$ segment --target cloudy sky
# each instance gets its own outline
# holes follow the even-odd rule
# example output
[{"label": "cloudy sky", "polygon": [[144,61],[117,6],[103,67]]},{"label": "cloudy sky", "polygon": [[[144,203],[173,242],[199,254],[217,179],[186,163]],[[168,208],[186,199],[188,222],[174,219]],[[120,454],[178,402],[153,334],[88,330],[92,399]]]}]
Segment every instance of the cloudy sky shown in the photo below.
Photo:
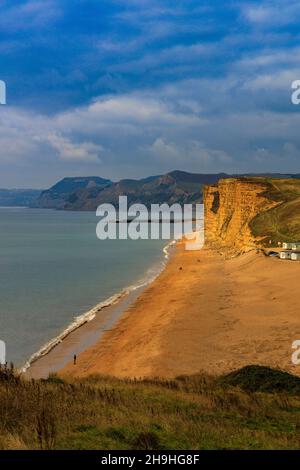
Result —
[{"label": "cloudy sky", "polygon": [[127,177],[141,177],[177,169],[198,172],[259,172],[263,171],[300,172],[300,107],[291,104],[291,82],[300,78],[300,2],[281,0],[265,1],[169,0],[1,0],[0,5],[0,78],[7,84],[7,105],[0,107],[0,187],[47,187],[64,176],[83,175],[98,175],[116,180]]}]

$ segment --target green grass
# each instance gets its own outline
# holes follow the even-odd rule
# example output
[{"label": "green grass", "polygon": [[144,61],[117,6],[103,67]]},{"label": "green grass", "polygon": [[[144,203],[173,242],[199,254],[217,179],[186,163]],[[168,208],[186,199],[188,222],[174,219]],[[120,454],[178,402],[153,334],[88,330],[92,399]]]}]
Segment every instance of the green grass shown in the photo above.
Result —
[{"label": "green grass", "polygon": [[250,225],[253,234],[258,237],[264,237],[265,244],[269,244],[270,240],[273,245],[284,241],[291,242],[300,240],[300,179],[270,179],[267,178],[259,180],[266,185],[267,189],[262,195],[277,203],[277,206],[259,214],[253,219]]},{"label": "green grass", "polygon": [[300,395],[300,378],[283,371],[261,366],[251,365],[233,372],[219,379],[219,383],[226,385],[237,386],[246,391],[251,392],[263,392],[272,393],[285,392],[291,394]]},{"label": "green grass", "polygon": [[224,377],[215,378],[204,375],[180,377],[172,381],[155,380],[141,381],[119,380],[111,377],[93,376],[82,379],[63,379],[53,376],[49,380],[25,381],[8,371],[0,372],[0,449],[198,449],[297,449],[300,445],[300,379],[282,372],[256,366],[251,366]]}]

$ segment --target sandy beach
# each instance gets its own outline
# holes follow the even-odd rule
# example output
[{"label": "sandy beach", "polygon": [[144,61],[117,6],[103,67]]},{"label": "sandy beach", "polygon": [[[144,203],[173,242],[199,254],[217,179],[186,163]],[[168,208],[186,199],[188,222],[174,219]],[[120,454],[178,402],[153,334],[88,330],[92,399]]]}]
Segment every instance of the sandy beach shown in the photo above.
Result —
[{"label": "sandy beach", "polygon": [[51,349],[48,353],[41,356],[31,364],[24,374],[27,378],[47,378],[51,373],[55,373],[73,360],[74,354],[79,355],[101,338],[104,333],[110,329],[117,320],[128,307],[141,293],[144,287],[140,287],[135,290],[123,296],[115,303],[99,310],[94,319],[85,323],[70,333],[60,342]]},{"label": "sandy beach", "polygon": [[166,265],[169,259],[174,253],[175,246],[173,241],[166,244],[162,251],[163,258],[157,263],[151,266],[144,276],[136,282],[111,296],[93,307],[81,316],[77,317],[57,336],[47,343],[24,364],[20,370],[24,376],[31,379],[47,378],[49,374],[56,373],[63,368],[70,362],[73,362],[74,355],[79,355],[102,338],[103,334],[111,329],[122,315],[135,301],[147,287],[159,274]]},{"label": "sandy beach", "polygon": [[[123,377],[174,377],[181,374],[193,374],[202,371],[214,374],[221,374],[249,364],[259,364],[282,368],[300,376],[300,367],[291,364],[292,342],[300,337],[300,300],[296,294],[300,272],[300,263],[267,257],[262,253],[251,252],[229,260],[208,249],[197,251],[184,251],[183,244],[179,244],[164,271],[144,290],[122,300],[114,314],[121,316],[113,325],[111,319],[112,311],[106,309],[105,316],[89,323],[72,333],[58,346],[47,355],[35,362],[26,373],[28,377],[45,377],[50,372],[59,370],[59,374],[86,375],[96,373],[107,374]],[[74,351],[78,354],[77,365],[73,365],[72,357]]]},{"label": "sandy beach", "polygon": [[259,364],[282,368],[300,376],[300,367],[291,364],[292,342],[300,337],[299,298],[296,294],[300,270],[300,263],[270,258],[254,251],[227,261],[220,255],[207,249],[196,252],[187,252],[180,245],[167,267],[160,275],[128,308],[114,327],[105,333],[101,338],[79,355],[77,366],[70,363],[61,369],[60,374],[86,375],[94,373],[109,374],[121,377],[149,377],[153,376],[172,377],[182,374],[194,374],[202,370],[214,374],[220,374],[250,364]]}]

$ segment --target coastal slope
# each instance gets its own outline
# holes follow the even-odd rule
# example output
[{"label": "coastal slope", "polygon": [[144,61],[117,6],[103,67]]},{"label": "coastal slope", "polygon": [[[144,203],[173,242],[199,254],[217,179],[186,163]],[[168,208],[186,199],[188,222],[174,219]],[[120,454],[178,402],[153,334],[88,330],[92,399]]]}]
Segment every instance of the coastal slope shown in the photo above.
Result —
[{"label": "coastal slope", "polygon": [[297,291],[300,268],[300,263],[284,261],[266,256],[262,248],[265,243],[268,247],[278,239],[293,233],[293,237],[297,237],[297,212],[291,212],[288,218],[280,219],[279,215],[290,210],[290,206],[297,207],[299,183],[258,178],[239,178],[220,182],[205,189],[205,231],[207,242],[205,248],[199,251],[185,251],[183,242],[179,242],[166,268],[159,276],[125,311],[118,322],[97,341],[78,356],[76,365],[70,363],[61,370],[59,374],[81,376],[97,373],[113,375],[120,377],[174,377],[184,374],[194,374],[203,371],[219,375],[250,364],[278,367],[300,376],[300,368],[292,363],[291,359],[293,342],[300,338],[300,302],[297,296],[291,296],[291,292]]},{"label": "coastal slope", "polygon": [[205,227],[206,243],[215,248],[226,250],[227,254],[237,252],[239,253],[246,252],[254,248],[261,237],[255,237],[251,230],[250,224],[254,217],[258,214],[275,206],[278,204],[265,196],[269,185],[263,180],[259,179],[237,178],[221,179],[216,185],[206,186],[204,190],[205,210]]},{"label": "coastal slope", "polygon": [[228,255],[243,253],[258,247],[277,246],[285,241],[300,241],[300,181],[296,179],[256,178],[237,178],[221,179],[218,183],[204,187],[205,213],[205,232],[207,245],[222,251]]}]

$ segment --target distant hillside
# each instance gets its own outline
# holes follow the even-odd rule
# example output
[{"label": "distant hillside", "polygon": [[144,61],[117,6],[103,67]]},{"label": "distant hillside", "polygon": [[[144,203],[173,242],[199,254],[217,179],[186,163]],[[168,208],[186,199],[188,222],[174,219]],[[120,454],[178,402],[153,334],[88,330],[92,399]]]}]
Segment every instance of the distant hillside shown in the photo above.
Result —
[{"label": "distant hillside", "polygon": [[64,178],[49,189],[43,191],[33,190],[14,190],[0,189],[0,206],[28,206],[38,208],[47,208],[63,210],[86,211],[95,211],[100,203],[111,203],[117,205],[119,196],[128,195],[128,204],[137,203],[142,203],[148,206],[153,203],[166,203],[170,204],[177,203],[191,203],[202,202],[203,196],[203,186],[217,183],[221,179],[236,177],[255,177],[259,176],[268,179],[272,178],[290,180],[299,179],[300,175],[284,174],[265,174],[257,175],[253,174],[233,175],[222,173],[211,174],[193,173],[176,170],[163,175],[150,176],[142,179],[124,179],[118,182],[113,182],[107,179],[96,176],[84,177],[68,177]]},{"label": "distant hillside", "polygon": [[87,191],[89,195],[95,193],[112,184],[110,180],[99,177],[91,176],[93,177],[66,177],[47,190],[42,192],[37,200],[33,204],[33,206],[43,208],[65,209],[67,205],[72,206],[80,196],[81,192]]},{"label": "distant hillside", "polygon": [[29,206],[33,204],[36,199],[40,196],[42,190],[24,189],[0,189],[0,206]]},{"label": "distant hillside", "polygon": [[[128,195],[128,204],[137,203],[142,203],[148,206],[152,203],[185,203],[198,202],[202,201],[202,186],[205,184],[210,184],[228,176],[224,173],[216,174],[196,174],[180,171],[174,171],[164,175],[152,176],[138,180],[132,179],[125,179],[115,183],[99,178],[66,178],[58,183],[48,190],[43,192],[39,198],[37,203],[38,207],[71,210],[78,210],[93,211],[102,203],[108,203],[117,204],[120,195]],[[82,179],[83,184],[79,184]]]},{"label": "distant hillside", "polygon": [[177,203],[181,203],[202,202],[202,186],[207,182],[216,182],[221,176],[225,178],[225,175],[209,175],[195,174],[179,171],[175,171],[164,175],[137,180],[129,179],[122,180],[103,189],[95,189],[94,191],[88,188],[84,190],[76,192],[77,199],[66,203],[65,209],[78,210],[94,210],[102,203],[107,203],[118,204],[118,197],[125,194],[128,198],[128,204],[141,203],[146,205],[166,203],[170,204]]}]

